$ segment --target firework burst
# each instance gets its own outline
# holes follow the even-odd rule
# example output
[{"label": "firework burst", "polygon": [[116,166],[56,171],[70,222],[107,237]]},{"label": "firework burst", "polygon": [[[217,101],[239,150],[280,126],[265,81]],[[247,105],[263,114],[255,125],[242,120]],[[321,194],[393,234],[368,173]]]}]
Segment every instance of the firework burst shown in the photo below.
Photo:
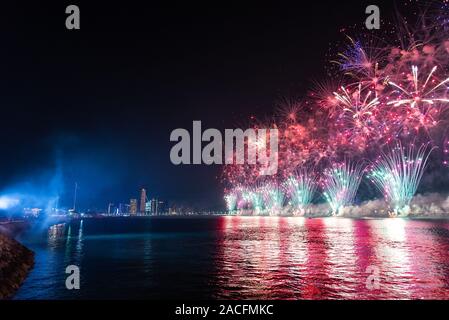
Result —
[{"label": "firework burst", "polygon": [[449,77],[442,81],[438,81],[435,76],[438,67],[433,67],[427,76],[420,78],[418,66],[412,66],[412,72],[408,75],[404,85],[398,84],[392,81],[387,83],[395,89],[393,94],[395,98],[387,103],[395,108],[394,113],[399,122],[409,130],[411,128],[417,131],[421,128],[428,130],[433,127],[437,126],[439,122],[438,117],[442,110],[449,101],[446,96],[448,89],[446,85],[449,83]]},{"label": "firework burst", "polygon": [[347,138],[355,138],[351,140],[356,144],[364,145],[378,130],[378,122],[376,117],[377,113],[377,108],[380,103],[374,92],[370,90],[364,90],[367,92],[363,92],[361,83],[359,83],[356,90],[352,90],[348,88],[342,87],[339,92],[334,92],[334,94],[339,103],[340,111],[336,120],[337,125],[341,126],[340,130],[341,130]]}]

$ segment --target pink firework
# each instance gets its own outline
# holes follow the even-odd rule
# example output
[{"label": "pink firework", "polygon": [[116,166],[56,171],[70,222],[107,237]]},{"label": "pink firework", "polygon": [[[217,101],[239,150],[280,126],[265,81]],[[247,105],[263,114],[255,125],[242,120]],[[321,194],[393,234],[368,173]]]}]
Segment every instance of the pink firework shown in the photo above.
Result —
[{"label": "pink firework", "polygon": [[433,67],[429,74],[423,76],[419,74],[419,68],[413,65],[410,73],[406,75],[404,81],[398,84],[390,80],[389,84],[394,90],[392,94],[393,99],[386,104],[393,107],[393,111],[396,117],[400,120],[407,131],[413,130],[418,131],[422,128],[428,130],[439,125],[439,117],[443,110],[449,102],[449,99],[446,98],[448,89],[446,85],[449,81],[449,77],[441,81],[437,79],[435,75],[438,67]]},{"label": "pink firework", "polygon": [[[269,204],[278,211],[283,199],[279,188],[273,187],[287,184],[298,168],[305,167],[314,168],[313,176],[324,181],[333,181],[326,173],[337,168],[340,162],[349,159],[356,164],[362,159],[378,157],[382,147],[394,145],[402,140],[442,146],[442,164],[449,167],[449,140],[446,129],[449,124],[449,32],[449,10],[437,11],[433,9],[416,16],[416,24],[411,21],[398,23],[380,39],[374,39],[371,34],[365,34],[356,38],[348,37],[350,44],[331,61],[338,66],[338,72],[329,79],[320,79],[315,89],[304,99],[284,99],[278,107],[278,115],[268,121],[258,122],[255,128],[277,128],[279,132],[279,169],[277,175],[270,177],[270,187],[266,189],[257,187],[256,190],[270,190]],[[229,190],[235,190],[238,185],[245,199],[251,199],[257,208],[262,207],[256,194],[254,187],[261,180],[259,166],[246,164],[225,166],[223,177]],[[327,185],[324,197],[331,206],[338,202],[339,194],[330,192],[331,188]],[[236,197],[231,197],[229,202],[233,203]],[[361,171],[354,175],[360,177]],[[442,6],[447,9],[446,1]],[[356,193],[351,193],[352,200]]]}]

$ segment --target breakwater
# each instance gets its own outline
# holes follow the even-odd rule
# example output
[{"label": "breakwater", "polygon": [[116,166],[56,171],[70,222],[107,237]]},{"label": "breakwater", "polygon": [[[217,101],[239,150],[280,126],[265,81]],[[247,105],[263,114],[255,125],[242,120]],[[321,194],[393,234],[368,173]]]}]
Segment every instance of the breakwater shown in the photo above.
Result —
[{"label": "breakwater", "polygon": [[34,265],[34,253],[30,250],[19,243],[13,237],[26,228],[26,224],[22,222],[4,222],[0,224],[0,299],[6,299],[11,298],[21,285]]}]

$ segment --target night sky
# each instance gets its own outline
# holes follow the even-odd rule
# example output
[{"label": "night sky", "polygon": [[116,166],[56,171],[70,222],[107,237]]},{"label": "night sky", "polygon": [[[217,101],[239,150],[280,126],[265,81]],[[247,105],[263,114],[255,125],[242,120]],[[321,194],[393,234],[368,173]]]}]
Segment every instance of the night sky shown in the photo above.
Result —
[{"label": "night sky", "polygon": [[[75,1],[44,5],[40,3],[2,6],[1,15],[0,90],[2,153],[0,160],[0,194],[24,186],[42,193],[56,188],[61,195],[61,205],[70,207],[74,181],[79,183],[79,206],[84,209],[105,209],[108,202],[128,202],[130,198],[137,198],[140,187],[147,187],[150,197],[157,196],[163,200],[202,209],[223,209],[223,187],[219,178],[221,167],[175,167],[170,163],[169,153],[173,144],[169,140],[170,132],[177,128],[191,129],[193,120],[202,120],[204,128],[240,128],[251,115],[269,116],[276,101],[285,96],[298,96],[306,93],[315,80],[322,78],[325,73],[326,58],[332,43],[343,40],[342,27],[365,23],[365,6],[376,3],[386,15],[391,15],[392,1],[358,1],[297,1],[297,7],[276,6],[265,7],[258,3],[246,7],[210,1],[209,5],[189,3],[183,6],[173,5],[160,6],[128,1],[117,4],[107,1],[96,3]],[[70,4],[78,4],[81,12],[81,31],[65,30],[65,7]]]}]

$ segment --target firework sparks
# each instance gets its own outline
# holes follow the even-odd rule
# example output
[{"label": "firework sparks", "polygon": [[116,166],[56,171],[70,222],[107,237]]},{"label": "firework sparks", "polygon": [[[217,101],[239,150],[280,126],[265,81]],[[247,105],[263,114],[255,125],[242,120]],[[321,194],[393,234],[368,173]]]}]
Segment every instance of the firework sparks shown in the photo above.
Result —
[{"label": "firework sparks", "polygon": [[364,169],[362,165],[355,163],[354,164],[348,161],[343,161],[345,163],[336,165],[332,168],[327,170],[325,174],[324,186],[324,191],[323,195],[330,206],[332,210],[332,215],[337,216],[341,215],[344,207],[352,204],[354,200],[362,179]]},{"label": "firework sparks", "polygon": [[396,89],[395,91],[396,99],[387,102],[387,105],[391,105],[398,108],[396,114],[401,118],[405,126],[412,126],[417,132],[420,127],[427,129],[434,127],[438,125],[438,117],[444,104],[449,103],[449,99],[446,98],[448,88],[445,84],[449,83],[449,77],[442,81],[438,81],[435,76],[435,72],[437,71],[437,67],[433,67],[429,74],[422,80],[419,75],[419,68],[416,66],[412,66],[412,72],[407,78],[405,85],[400,85],[390,80],[388,84]]},{"label": "firework sparks", "polygon": [[317,188],[317,181],[316,176],[313,171],[307,168],[302,168],[295,171],[295,174],[290,177],[286,182],[286,188],[288,191],[290,198],[291,204],[294,208],[295,215],[305,215],[306,210],[312,201]]},{"label": "firework sparks", "polygon": [[382,154],[374,163],[370,171],[369,178],[383,194],[390,206],[392,216],[407,216],[410,210],[410,203],[417,190],[427,164],[432,149],[427,144],[420,147],[417,151],[413,144],[409,148],[405,148],[399,145],[387,154]]},{"label": "firework sparks", "polygon": [[359,139],[369,140],[377,130],[376,107],[380,104],[379,100],[371,90],[367,90],[367,93],[362,92],[362,86],[359,82],[357,89],[353,91],[345,87],[341,87],[340,92],[334,92],[335,97],[339,101],[340,111],[337,120],[337,125],[341,124],[345,136],[350,137],[356,137]]},{"label": "firework sparks", "polygon": [[226,203],[228,212],[232,213],[233,212],[237,209],[237,204],[238,196],[234,193],[230,193],[226,195],[225,198]]},{"label": "firework sparks", "polygon": [[412,66],[412,78],[411,82],[413,86],[410,91],[397,84],[392,81],[387,82],[399,90],[399,92],[405,94],[405,98],[400,97],[399,99],[388,102],[388,105],[400,106],[405,104],[410,106],[412,108],[417,108],[420,104],[433,105],[438,102],[443,102],[448,103],[449,99],[442,97],[437,97],[437,89],[443,88],[445,94],[448,88],[443,86],[449,82],[449,78],[445,79],[445,80],[438,83],[434,86],[427,90],[428,84],[436,82],[432,79],[438,67],[433,68],[422,85],[420,85],[419,78],[419,71],[417,66]]},{"label": "firework sparks", "polygon": [[279,216],[282,212],[284,206],[285,198],[285,194],[283,188],[277,183],[268,183],[264,188],[264,198],[268,214],[272,216]]},{"label": "firework sparks", "polygon": [[[260,185],[260,168],[256,165],[225,166],[223,177],[230,190],[236,190],[236,186],[241,186],[234,197],[227,199],[228,209],[236,204],[237,209],[251,209],[254,214],[264,214],[277,215],[287,211],[285,200],[295,214],[303,214],[312,201],[318,180],[323,190],[323,197],[330,206],[334,215],[341,215],[344,207],[353,203],[363,175],[363,167],[359,164],[365,158],[378,159],[371,169],[369,177],[385,196],[395,214],[404,215],[419,184],[430,153],[430,147],[414,150],[395,149],[386,156],[378,151],[395,143],[415,141],[424,142],[429,146],[443,144],[443,155],[438,160],[441,167],[449,167],[449,145],[447,125],[449,121],[449,39],[447,35],[448,18],[447,5],[442,11],[431,10],[415,17],[417,21],[391,24],[393,29],[385,33],[380,40],[367,33],[350,39],[350,43],[332,62],[339,66],[337,73],[326,79],[320,79],[316,89],[303,99],[284,99],[277,105],[278,113],[265,122],[256,120],[252,115],[251,120],[256,128],[277,128],[279,132],[279,154],[278,173]],[[351,158],[351,162],[341,160]]]}]

